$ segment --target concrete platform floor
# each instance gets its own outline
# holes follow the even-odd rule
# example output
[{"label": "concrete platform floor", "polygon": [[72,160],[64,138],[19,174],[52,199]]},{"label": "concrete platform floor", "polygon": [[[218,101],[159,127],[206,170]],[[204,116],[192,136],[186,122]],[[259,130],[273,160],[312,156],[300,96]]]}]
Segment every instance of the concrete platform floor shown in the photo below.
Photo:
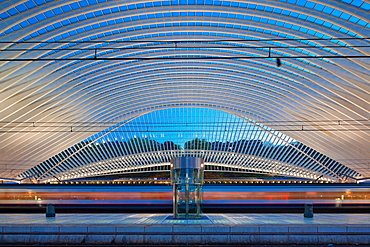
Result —
[{"label": "concrete platform floor", "polygon": [[174,219],[170,214],[56,214],[56,217],[45,217],[45,214],[0,214],[0,244],[62,244],[99,245],[105,244],[124,245],[214,245],[278,245],[361,245],[370,246],[370,214],[315,214],[313,218],[304,218],[302,214],[208,214],[200,219]]},{"label": "concrete platform floor", "polygon": [[368,214],[315,214],[313,218],[304,218],[302,214],[208,214],[200,219],[174,219],[168,214],[56,214],[56,217],[45,217],[45,214],[0,214],[0,226],[5,226],[9,224],[25,225],[32,224],[38,225],[42,224],[55,225],[70,225],[81,224],[85,225],[98,224],[158,224],[200,224],[204,225],[211,224],[279,224],[287,225],[292,224],[305,224],[303,225],[322,224],[340,225],[347,224],[364,224],[370,226],[370,213]]}]

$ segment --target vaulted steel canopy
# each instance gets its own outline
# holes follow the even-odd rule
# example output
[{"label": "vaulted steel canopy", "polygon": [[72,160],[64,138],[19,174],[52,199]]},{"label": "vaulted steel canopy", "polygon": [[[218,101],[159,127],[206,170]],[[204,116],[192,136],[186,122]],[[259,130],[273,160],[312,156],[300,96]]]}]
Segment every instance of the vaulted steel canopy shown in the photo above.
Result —
[{"label": "vaulted steel canopy", "polygon": [[[129,173],[165,171],[169,172],[172,158],[187,156],[203,158],[205,171],[220,171],[238,173],[255,173],[303,178],[318,181],[348,181],[361,175],[353,170],[279,132],[247,118],[218,110],[207,108],[182,107],[158,110],[117,123],[103,131],[91,136],[25,172],[19,176],[29,181],[44,181],[48,182],[111,175],[119,175],[123,173]],[[87,126],[92,134],[99,123],[91,123]]]},{"label": "vaulted steel canopy", "polygon": [[98,0],[68,1],[33,0],[23,1],[8,0],[1,3],[0,41],[1,125],[0,177],[16,178],[22,173],[90,136],[88,123],[102,123],[93,130],[98,132],[112,125],[155,110],[176,107],[199,107],[217,109],[260,122],[289,136],[352,169],[365,178],[370,176],[369,117],[370,65],[369,14],[370,4],[365,1],[352,0],[338,1],[236,1],[191,0],[183,1],[114,1]]}]

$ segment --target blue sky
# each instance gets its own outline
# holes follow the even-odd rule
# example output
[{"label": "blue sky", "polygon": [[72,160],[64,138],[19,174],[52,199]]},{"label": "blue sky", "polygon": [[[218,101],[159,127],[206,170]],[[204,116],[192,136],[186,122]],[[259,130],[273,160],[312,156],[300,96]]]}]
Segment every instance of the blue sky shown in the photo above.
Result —
[{"label": "blue sky", "polygon": [[[166,141],[171,141],[179,145],[183,148],[185,142],[195,139],[195,138],[204,139],[211,142],[232,142],[242,140],[262,140],[274,144],[282,144],[283,142],[250,123],[239,117],[223,111],[213,109],[201,108],[170,108],[151,112],[140,117],[128,123],[124,126],[109,134],[98,140],[98,142],[121,141],[126,141],[132,138],[147,138],[162,143]],[[289,142],[293,142],[294,140],[280,133],[279,136]],[[87,139],[95,139],[99,134]]]}]

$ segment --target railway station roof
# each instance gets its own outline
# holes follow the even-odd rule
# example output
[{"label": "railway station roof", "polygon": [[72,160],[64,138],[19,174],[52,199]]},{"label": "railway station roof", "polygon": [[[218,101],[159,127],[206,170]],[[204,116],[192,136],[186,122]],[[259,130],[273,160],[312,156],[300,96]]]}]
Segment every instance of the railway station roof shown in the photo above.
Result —
[{"label": "railway station roof", "polygon": [[[77,159],[72,148],[95,135],[107,135],[106,131],[129,127],[129,123],[142,121],[141,117],[164,117],[174,108],[181,112],[198,112],[190,109],[209,109],[201,112],[223,111],[215,115],[231,118],[230,114],[245,122],[232,121],[243,126],[256,126],[266,134],[286,140],[283,144],[302,151],[297,145],[302,145],[315,151],[315,155],[303,152],[320,163],[303,167],[314,174],[329,174],[331,178],[348,177],[360,178],[370,176],[369,114],[370,70],[370,2],[360,0],[335,0],[327,1],[286,0],[234,1],[195,0],[156,1],[105,0],[5,0],[0,3],[0,81],[1,85],[0,98],[0,177],[18,179],[30,175],[31,169],[49,160],[55,159],[45,170],[32,175],[40,178],[53,169],[51,176],[68,171],[68,166],[62,169],[65,157],[59,160],[61,153],[65,152]],[[269,165],[279,162],[296,171],[306,174],[302,167],[296,170],[299,159],[294,162],[266,156]],[[318,158],[321,154],[336,164],[332,167]],[[222,121],[217,117],[206,117],[207,122]],[[248,153],[249,157],[262,158],[256,153]],[[224,139],[230,143],[244,139],[240,139]],[[229,151],[227,155],[232,154],[242,157],[240,153]]]}]

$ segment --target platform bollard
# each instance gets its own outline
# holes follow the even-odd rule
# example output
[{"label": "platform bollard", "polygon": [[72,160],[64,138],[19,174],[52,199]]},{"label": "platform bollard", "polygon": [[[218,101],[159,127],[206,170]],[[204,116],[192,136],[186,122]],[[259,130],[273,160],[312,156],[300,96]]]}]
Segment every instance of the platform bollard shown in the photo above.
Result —
[{"label": "platform bollard", "polygon": [[46,217],[55,217],[55,208],[54,204],[47,204],[46,211]]},{"label": "platform bollard", "polygon": [[304,207],[304,218],[313,218],[313,204],[309,203],[306,203]]}]

